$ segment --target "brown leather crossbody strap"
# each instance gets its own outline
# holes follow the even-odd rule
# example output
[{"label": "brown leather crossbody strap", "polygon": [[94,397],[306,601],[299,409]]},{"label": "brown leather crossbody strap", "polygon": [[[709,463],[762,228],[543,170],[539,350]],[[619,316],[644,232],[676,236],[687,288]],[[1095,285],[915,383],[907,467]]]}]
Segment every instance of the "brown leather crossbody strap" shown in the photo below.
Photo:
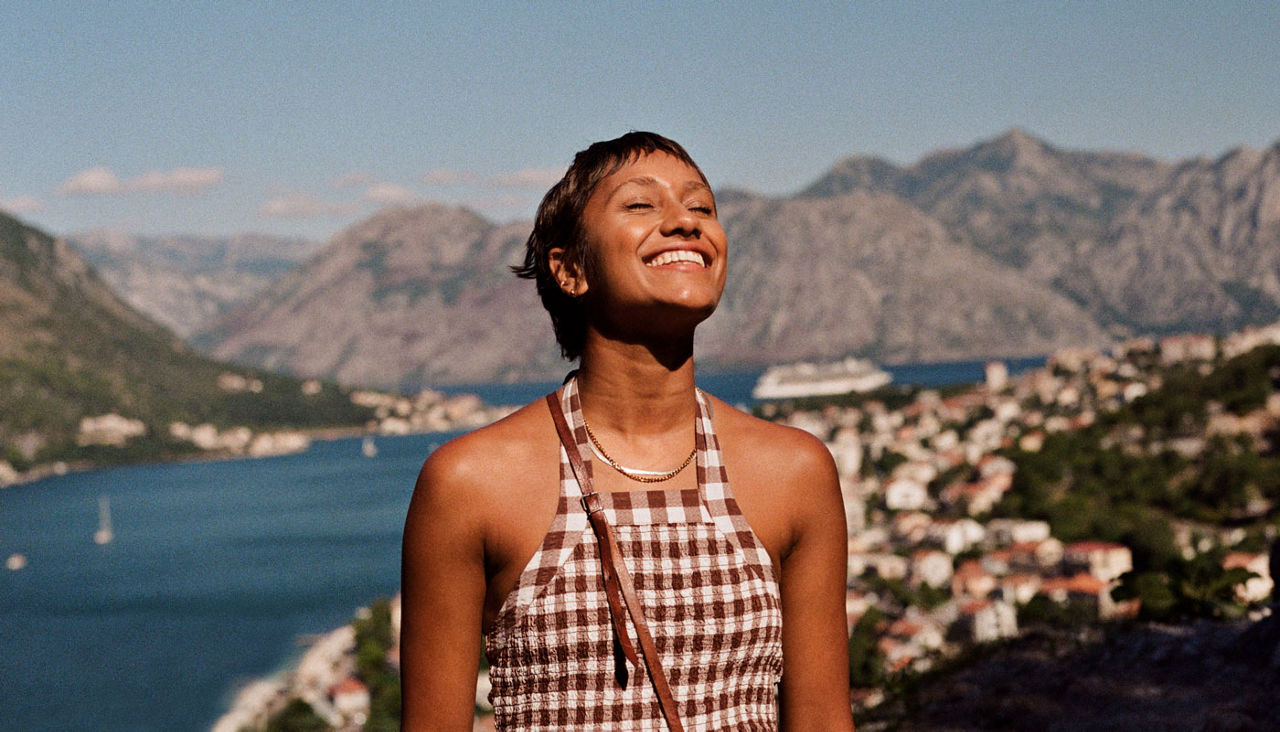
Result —
[{"label": "brown leather crossbody strap", "polygon": [[[578,444],[564,416],[557,394],[553,392],[546,397],[560,440],[564,446],[574,473],[583,491],[582,503],[599,544],[608,603],[616,640],[627,659],[633,664],[639,665],[629,639],[621,606],[625,603],[641,647],[646,667],[663,714],[672,732],[683,732],[675,702],[664,674],[655,644],[648,630],[642,607],[635,593],[629,572],[621,558],[616,542],[593,484],[590,472],[582,460]],[[626,674],[619,672],[618,681],[625,688]]]}]

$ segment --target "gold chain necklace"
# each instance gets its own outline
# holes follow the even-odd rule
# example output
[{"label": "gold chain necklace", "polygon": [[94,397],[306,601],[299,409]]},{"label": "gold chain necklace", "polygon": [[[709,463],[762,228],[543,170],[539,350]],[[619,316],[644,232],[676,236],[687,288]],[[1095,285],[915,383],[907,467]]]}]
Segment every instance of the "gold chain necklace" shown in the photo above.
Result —
[{"label": "gold chain necklace", "polygon": [[696,445],[685,460],[677,467],[671,470],[663,472],[657,472],[625,467],[609,456],[594,435],[584,418],[583,423],[589,438],[598,456],[613,469],[631,480],[642,483],[657,483],[666,481],[674,477],[678,474],[692,462],[696,454]]}]

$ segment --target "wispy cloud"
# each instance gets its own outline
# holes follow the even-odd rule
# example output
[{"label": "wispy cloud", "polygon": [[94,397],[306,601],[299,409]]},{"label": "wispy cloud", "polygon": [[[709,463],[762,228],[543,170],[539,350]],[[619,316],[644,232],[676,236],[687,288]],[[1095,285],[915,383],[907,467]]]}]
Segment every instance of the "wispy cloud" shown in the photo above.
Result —
[{"label": "wispy cloud", "polygon": [[362,198],[366,201],[379,204],[402,204],[411,202],[419,199],[418,195],[404,186],[392,183],[380,183],[371,186],[364,192]]},{"label": "wispy cloud", "polygon": [[0,200],[0,208],[13,214],[18,214],[39,212],[44,209],[45,205],[43,201],[32,196],[24,194],[11,199],[4,200]]},{"label": "wispy cloud", "polygon": [[529,188],[546,189],[558,181],[564,174],[564,169],[526,168],[520,170],[495,174],[490,181],[497,186],[513,188]]},{"label": "wispy cloud", "polygon": [[481,177],[478,173],[471,171],[460,171],[452,169],[441,168],[431,170],[423,175],[422,179],[427,185],[440,186],[480,182]]},{"label": "wispy cloud", "polygon": [[123,191],[123,183],[110,168],[99,166],[84,170],[75,174],[62,183],[57,190],[63,195],[86,194],[98,194],[117,193]]},{"label": "wispy cloud", "polygon": [[339,217],[354,213],[358,208],[350,203],[335,203],[322,200],[310,194],[290,193],[271,198],[260,206],[257,212],[260,217],[295,218]]},{"label": "wispy cloud", "polygon": [[116,194],[134,192],[158,192],[162,191],[195,192],[221,183],[225,174],[222,167],[211,167],[197,168],[184,166],[165,171],[160,170],[150,171],[133,178],[122,179],[107,166],[95,166],[72,175],[58,187],[57,192],[64,195],[87,195]]},{"label": "wispy cloud", "polygon": [[126,181],[126,185],[136,190],[147,191],[177,191],[192,192],[216,185],[224,179],[224,170],[220,167],[195,168],[191,167],[179,167],[168,171],[152,171],[132,180]]}]

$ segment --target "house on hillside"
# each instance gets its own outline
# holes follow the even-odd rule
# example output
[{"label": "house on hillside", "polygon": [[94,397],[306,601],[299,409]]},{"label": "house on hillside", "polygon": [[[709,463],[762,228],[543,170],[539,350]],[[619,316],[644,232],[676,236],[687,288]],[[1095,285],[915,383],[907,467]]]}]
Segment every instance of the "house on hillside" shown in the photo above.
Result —
[{"label": "house on hillside", "polygon": [[1044,578],[1041,582],[1039,593],[1058,603],[1065,603],[1072,600],[1084,601],[1087,605],[1095,610],[1100,621],[1124,617],[1135,617],[1139,609],[1140,600],[1136,599],[1118,602],[1111,598],[1111,584],[1085,572],[1081,572],[1072,576]]},{"label": "house on hillside", "polygon": [[1242,568],[1257,575],[1236,588],[1237,598],[1244,604],[1264,601],[1271,595],[1274,588],[1274,578],[1270,576],[1269,557],[1267,553],[1230,552],[1223,558],[1222,565],[1224,569]]},{"label": "house on hillside", "polygon": [[971,600],[961,604],[956,622],[952,626],[952,633],[977,643],[985,643],[1016,636],[1018,632],[1016,611],[1010,603],[999,600]]},{"label": "house on hillside", "polygon": [[909,563],[907,558],[892,553],[867,553],[848,557],[851,570],[856,562],[861,564],[864,572],[868,570],[874,570],[880,578],[892,580],[901,580],[906,578],[909,570]]},{"label": "house on hillside", "polygon": [[967,560],[956,569],[951,580],[951,589],[953,597],[959,598],[964,597],[981,599],[987,597],[997,586],[997,578],[993,574],[986,570],[978,560]]},{"label": "house on hillside", "polygon": [[1041,541],[1050,537],[1050,527],[1047,521],[1025,519],[999,518],[987,522],[986,527],[988,537],[993,545],[1007,545],[1017,543]]},{"label": "house on hillside", "polygon": [[1223,357],[1229,359],[1263,345],[1280,344],[1280,321],[1263,327],[1246,326],[1242,331],[1228,335],[1223,341]]},{"label": "house on hillside", "polygon": [[901,511],[918,511],[930,505],[930,501],[926,487],[923,483],[904,477],[891,479],[885,487],[884,492],[885,507],[890,510]]},{"label": "house on hillside", "polygon": [[367,721],[370,709],[371,699],[369,690],[365,684],[353,677],[349,677],[329,687],[328,696],[333,710],[340,718],[344,727],[349,725],[359,728]]},{"label": "house on hillside", "polygon": [[846,591],[845,606],[847,626],[847,632],[851,632],[858,619],[860,619],[874,603],[876,598],[858,589],[848,588]]},{"label": "house on hillside", "polygon": [[930,514],[919,511],[897,513],[891,520],[891,536],[896,540],[914,545],[922,543],[925,539],[929,528],[934,519]]},{"label": "house on hillside", "polygon": [[1064,549],[1063,563],[1070,570],[1083,570],[1105,583],[1115,580],[1133,568],[1131,550],[1122,544],[1097,541],[1082,541],[1067,545]]},{"label": "house on hillside", "polygon": [[849,427],[843,427],[837,430],[832,440],[825,444],[831,453],[836,465],[838,474],[842,477],[849,476],[857,476],[861,468],[864,450],[862,442],[856,429]]},{"label": "house on hillside", "polygon": [[989,513],[1001,500],[1012,483],[1012,476],[1008,474],[995,474],[973,482],[953,484],[943,489],[940,498],[945,505],[961,510],[971,517]]},{"label": "house on hillside", "polygon": [[934,549],[922,549],[914,552],[911,558],[910,581],[913,586],[919,586],[923,583],[935,588],[943,588],[949,585],[953,572],[952,557],[944,552]]},{"label": "house on hillside", "polygon": [[985,536],[985,530],[982,525],[970,518],[960,519],[940,519],[934,522],[927,530],[928,539],[948,553],[953,555],[960,554],[983,540]]},{"label": "house on hillside", "polygon": [[1212,361],[1217,354],[1217,345],[1213,336],[1206,334],[1181,334],[1167,336],[1160,339],[1159,344],[1160,355],[1162,364],[1167,366],[1188,361]]},{"label": "house on hillside", "polygon": [[997,593],[1005,601],[1017,605],[1023,605],[1030,601],[1040,591],[1042,580],[1039,575],[1031,573],[1013,573],[998,579]]}]

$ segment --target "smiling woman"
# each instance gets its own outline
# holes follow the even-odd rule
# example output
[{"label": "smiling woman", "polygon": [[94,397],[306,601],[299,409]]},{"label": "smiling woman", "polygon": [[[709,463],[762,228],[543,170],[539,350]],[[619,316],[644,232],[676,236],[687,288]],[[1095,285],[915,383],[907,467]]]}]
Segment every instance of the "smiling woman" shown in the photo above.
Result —
[{"label": "smiling woman", "polygon": [[846,542],[842,502],[832,459],[820,442],[805,433],[756,419],[699,390],[694,383],[694,329],[714,311],[725,285],[728,247],[708,181],[681,146],[657,134],[637,132],[584,149],[542,202],[519,275],[534,279],[566,359],[581,359],[561,389],[499,422],[443,445],[423,466],[409,511],[403,547],[403,638],[404,723],[407,729],[470,729],[481,634],[489,661],[495,721],[499,729],[851,729],[843,603]]}]

